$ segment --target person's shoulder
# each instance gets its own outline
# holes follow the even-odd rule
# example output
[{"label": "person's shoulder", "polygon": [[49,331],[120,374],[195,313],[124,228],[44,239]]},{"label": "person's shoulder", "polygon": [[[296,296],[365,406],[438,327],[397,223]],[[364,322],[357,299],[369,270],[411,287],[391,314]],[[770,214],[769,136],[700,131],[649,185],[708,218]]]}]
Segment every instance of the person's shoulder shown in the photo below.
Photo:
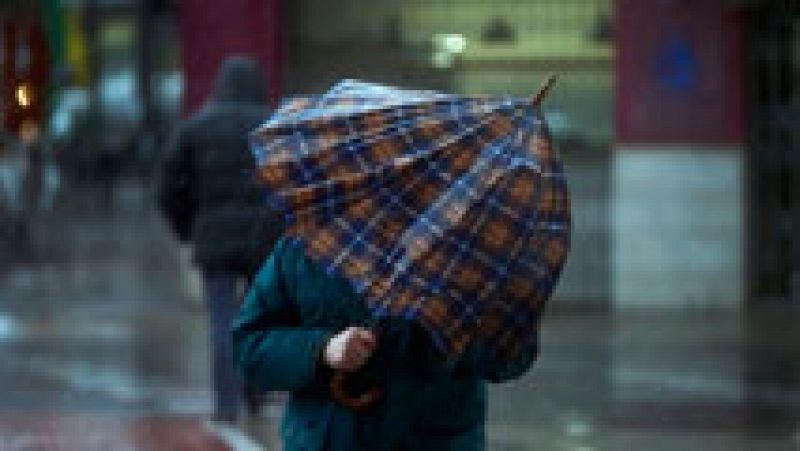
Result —
[{"label": "person's shoulder", "polygon": [[216,119],[220,117],[233,118],[243,118],[256,117],[262,120],[266,120],[270,114],[269,106],[256,103],[240,102],[215,102],[204,105],[193,117],[203,120]]},{"label": "person's shoulder", "polygon": [[296,237],[284,236],[279,239],[276,243],[273,251],[276,255],[276,257],[281,259],[284,265],[291,265],[305,262],[308,258],[305,252],[301,239]]},{"label": "person's shoulder", "polygon": [[303,278],[307,275],[304,270],[306,257],[302,248],[296,238],[288,237],[282,237],[275,242],[270,254],[263,262],[255,275],[255,286],[263,285],[270,280],[278,280],[291,286],[296,278]]},{"label": "person's shoulder", "polygon": [[185,143],[190,143],[194,144],[199,131],[204,129],[208,122],[201,110],[180,121],[175,128],[173,133],[173,137]]},{"label": "person's shoulder", "polygon": [[268,260],[273,260],[278,265],[282,267],[286,266],[305,258],[305,256],[301,246],[296,238],[284,236],[278,239],[273,246],[270,256]]},{"label": "person's shoulder", "polygon": [[207,106],[203,106],[184,120],[181,124],[185,131],[191,131],[204,128],[215,121],[215,113],[212,108],[208,108]]}]

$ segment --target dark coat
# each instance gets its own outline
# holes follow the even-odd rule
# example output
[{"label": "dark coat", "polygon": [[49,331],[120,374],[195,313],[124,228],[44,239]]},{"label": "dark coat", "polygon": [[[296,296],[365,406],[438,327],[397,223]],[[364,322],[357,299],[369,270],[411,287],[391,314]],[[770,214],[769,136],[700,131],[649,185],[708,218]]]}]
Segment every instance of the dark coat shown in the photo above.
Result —
[{"label": "dark coat", "polygon": [[268,112],[265,84],[256,63],[246,58],[231,58],[226,61],[218,74],[213,92],[204,106],[190,118],[181,124],[174,136],[163,163],[158,188],[159,206],[180,240],[194,242],[194,259],[202,268],[228,271],[248,275],[254,273],[269,251],[282,230],[282,221],[276,213],[264,206],[261,193],[253,179],[254,161],[248,147],[248,133],[268,117]]},{"label": "dark coat", "polygon": [[332,335],[352,325],[364,324],[368,317],[366,307],[347,281],[326,273],[324,269],[307,258],[300,247],[292,240],[280,239],[269,259],[256,275],[233,331],[235,360],[251,385],[263,390],[291,391],[291,398],[283,416],[282,435],[285,451],[382,451],[408,450],[423,451],[475,451],[485,449],[486,383],[505,381],[522,375],[531,365],[537,354],[536,346],[525,349],[514,362],[493,362],[474,344],[454,367],[446,366],[420,327],[396,320],[380,331],[378,350],[371,362],[383,362],[379,368],[372,368],[385,391],[383,401],[363,412],[355,412],[333,401],[328,387],[330,375],[320,361],[321,350]]}]

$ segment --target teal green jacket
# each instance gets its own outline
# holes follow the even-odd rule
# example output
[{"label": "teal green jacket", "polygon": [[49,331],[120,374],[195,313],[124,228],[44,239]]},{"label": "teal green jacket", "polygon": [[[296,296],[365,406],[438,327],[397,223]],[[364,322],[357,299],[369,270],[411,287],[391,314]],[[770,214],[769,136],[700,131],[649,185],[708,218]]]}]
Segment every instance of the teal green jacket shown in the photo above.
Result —
[{"label": "teal green jacket", "polygon": [[285,450],[331,451],[386,450],[485,450],[486,382],[500,382],[521,376],[537,356],[535,346],[521,353],[518,361],[502,364],[487,360],[477,347],[473,346],[455,365],[446,365],[417,326],[401,321],[394,321],[380,331],[378,348],[372,370],[385,390],[384,397],[373,407],[357,413],[332,400],[329,390],[330,373],[320,361],[321,350],[331,336],[349,326],[366,324],[369,315],[363,303],[346,280],[326,273],[322,267],[309,260],[295,241],[282,238],[255,278],[233,330],[235,360],[250,384],[263,391],[290,391],[291,397],[285,412],[281,431]]}]

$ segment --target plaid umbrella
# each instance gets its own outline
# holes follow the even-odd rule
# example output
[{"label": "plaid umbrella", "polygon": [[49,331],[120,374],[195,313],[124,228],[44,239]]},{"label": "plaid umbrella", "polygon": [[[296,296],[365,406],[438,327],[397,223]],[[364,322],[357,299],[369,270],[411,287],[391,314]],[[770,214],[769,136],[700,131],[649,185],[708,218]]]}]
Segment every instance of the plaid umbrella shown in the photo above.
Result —
[{"label": "plaid umbrella", "polygon": [[251,136],[259,180],[267,189],[269,201],[287,213],[290,223],[287,234],[302,243],[308,256],[351,282],[376,318],[401,317],[425,326],[438,348],[454,361],[474,339],[496,358],[509,359],[535,340],[540,310],[556,284],[568,251],[570,211],[564,174],[537,104],[550,83],[534,98],[461,97],[429,91],[412,91],[346,79],[321,96],[290,98]]}]

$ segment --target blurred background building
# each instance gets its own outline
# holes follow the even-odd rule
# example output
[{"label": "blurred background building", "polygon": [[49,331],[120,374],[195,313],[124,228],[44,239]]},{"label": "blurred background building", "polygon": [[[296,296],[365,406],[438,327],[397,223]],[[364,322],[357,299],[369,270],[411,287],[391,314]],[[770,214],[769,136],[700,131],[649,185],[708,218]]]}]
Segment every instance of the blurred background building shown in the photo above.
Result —
[{"label": "blurred background building", "polygon": [[[208,408],[205,325],[191,266],[154,211],[150,187],[164,144],[179,120],[202,104],[219,63],[231,53],[248,53],[263,63],[274,102],[286,95],[323,91],[339,78],[354,78],[466,94],[532,94],[547,73],[556,72],[560,79],[543,107],[565,161],[573,198],[574,242],[567,268],[546,321],[541,365],[521,382],[494,390],[490,424],[491,449],[798,449],[800,438],[800,76],[800,4],[790,0],[338,0],[3,0],[0,4],[0,346],[0,379],[15,395],[0,397],[0,449],[24,431],[39,438],[36,422],[18,411],[47,412],[49,424],[62,412],[131,411],[153,416],[162,427],[188,429]],[[91,414],[75,427],[115,432]],[[219,431],[209,433],[199,446],[213,447]],[[126,440],[140,445],[148,433],[139,431]],[[268,441],[270,428],[246,431]],[[179,414],[180,424],[162,414]]]}]

